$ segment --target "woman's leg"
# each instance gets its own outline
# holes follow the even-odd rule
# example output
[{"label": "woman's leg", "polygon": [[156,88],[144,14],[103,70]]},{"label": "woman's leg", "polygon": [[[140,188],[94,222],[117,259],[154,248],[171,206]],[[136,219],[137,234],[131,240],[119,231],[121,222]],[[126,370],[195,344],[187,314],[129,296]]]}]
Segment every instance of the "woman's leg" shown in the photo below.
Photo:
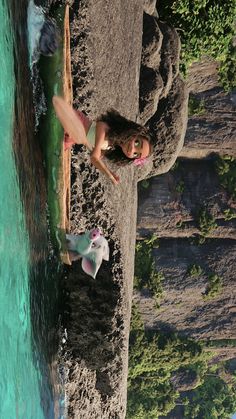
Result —
[{"label": "woman's leg", "polygon": [[[92,120],[85,115],[82,111],[76,110],[75,112],[82,123],[84,127],[86,134],[87,134],[92,123]],[[76,143],[73,139],[72,137],[71,139],[67,133],[65,133],[64,138],[64,148],[65,150],[69,148],[74,144]]]}]

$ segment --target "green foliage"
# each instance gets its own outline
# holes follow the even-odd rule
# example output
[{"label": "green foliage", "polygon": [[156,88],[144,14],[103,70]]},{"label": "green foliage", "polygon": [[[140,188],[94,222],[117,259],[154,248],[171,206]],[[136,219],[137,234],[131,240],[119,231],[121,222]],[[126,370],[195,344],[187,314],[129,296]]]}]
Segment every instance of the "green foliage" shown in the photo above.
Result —
[{"label": "green foliage", "polygon": [[201,266],[199,265],[194,264],[190,266],[187,271],[188,275],[190,275],[192,277],[197,277],[201,275],[203,271],[202,270]]},{"label": "green foliage", "polygon": [[163,272],[156,272],[155,264],[152,253],[153,247],[158,247],[158,239],[154,234],[151,238],[140,241],[137,242],[136,247],[135,262],[135,266],[134,287],[140,290],[143,288],[148,288],[152,293],[158,303],[159,299],[162,294],[162,287],[161,283],[164,278]]},{"label": "green foliage", "polygon": [[176,186],[175,189],[178,193],[183,193],[185,188],[185,185],[183,180],[180,180]]},{"label": "green foliage", "polygon": [[181,337],[176,334],[165,334],[145,332],[141,319],[136,306],[133,309],[133,314],[131,324],[129,359],[128,394],[127,419],[150,418],[157,419],[160,415],[164,415],[173,409],[179,393],[174,389],[170,381],[171,375],[178,369],[192,365],[192,366],[206,362],[207,356],[200,344],[184,337]]},{"label": "green foliage", "polygon": [[227,385],[223,380],[218,377],[207,376],[204,381],[202,385],[200,386],[192,393],[191,402],[190,404],[185,406],[184,417],[191,419],[197,419],[201,418],[208,419],[229,419],[230,415],[234,413],[236,409],[236,387],[231,385]]},{"label": "green foliage", "polygon": [[183,224],[183,222],[184,221],[180,220],[176,223],[176,227],[179,228],[181,228]]},{"label": "green foliage", "polygon": [[220,183],[227,191],[231,197],[231,198],[235,200],[236,198],[236,159],[230,156],[226,156],[222,157],[219,156],[216,161],[216,170],[219,177]]},{"label": "green foliage", "polygon": [[198,214],[197,221],[197,222],[201,235],[201,236],[199,240],[199,244],[201,244],[205,242],[205,238],[211,234],[217,227],[217,224],[215,219],[209,212],[206,208],[201,208]]},{"label": "green foliage", "polygon": [[150,181],[148,180],[142,180],[140,183],[141,187],[144,189],[148,189],[150,185]]},{"label": "green foliage", "polygon": [[204,297],[205,300],[209,300],[215,297],[221,292],[222,288],[222,280],[219,276],[214,273],[212,273],[208,275],[208,284]]},{"label": "green foliage", "polygon": [[202,100],[200,100],[193,96],[191,96],[189,97],[188,108],[188,112],[189,116],[197,115],[199,116],[203,114],[204,114],[205,110],[205,102],[202,98]]},{"label": "green foliage", "polygon": [[223,211],[224,217],[225,220],[228,221],[232,220],[232,219],[236,218],[236,212],[231,209],[232,208],[229,208]]},{"label": "green foliage", "polygon": [[236,48],[231,45],[229,47],[228,53],[223,61],[221,61],[221,65],[219,71],[219,73],[222,85],[227,92],[231,91],[236,85]]},{"label": "green foliage", "polygon": [[236,50],[232,43],[235,30],[234,24],[236,12],[236,4],[235,0],[229,0],[225,2],[222,0],[182,0],[172,1],[158,2],[158,10],[160,17],[168,22],[178,30],[181,38],[182,49],[181,56],[181,69],[183,74],[186,74],[189,66],[193,61],[198,61],[204,56],[209,56],[220,62],[220,75],[223,87],[228,90],[235,87]]}]

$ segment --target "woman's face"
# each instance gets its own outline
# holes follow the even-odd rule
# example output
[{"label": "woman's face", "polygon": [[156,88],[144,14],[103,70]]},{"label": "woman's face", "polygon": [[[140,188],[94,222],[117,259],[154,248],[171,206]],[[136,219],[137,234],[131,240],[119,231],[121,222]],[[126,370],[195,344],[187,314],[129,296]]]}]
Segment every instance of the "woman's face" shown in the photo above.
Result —
[{"label": "woman's face", "polygon": [[125,143],[124,142],[121,146],[123,152],[127,157],[131,159],[148,157],[150,153],[150,145],[147,139],[143,138],[145,137],[135,136],[137,137],[132,137],[130,140]]}]

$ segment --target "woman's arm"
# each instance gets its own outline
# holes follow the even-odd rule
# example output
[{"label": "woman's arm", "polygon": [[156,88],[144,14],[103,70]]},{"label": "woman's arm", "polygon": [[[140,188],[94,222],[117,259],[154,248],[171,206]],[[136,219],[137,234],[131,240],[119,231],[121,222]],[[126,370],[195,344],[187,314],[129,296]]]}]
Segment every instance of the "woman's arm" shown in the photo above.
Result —
[{"label": "woman's arm", "polygon": [[101,158],[101,151],[106,138],[106,136],[109,130],[109,126],[105,122],[99,121],[97,122],[96,123],[95,144],[94,148],[92,151],[91,156],[96,158],[99,159]]},{"label": "woman's arm", "polygon": [[107,176],[113,183],[113,184],[117,185],[119,182],[119,176],[118,176],[109,169],[102,161],[102,160],[95,157],[94,157],[91,152],[91,162],[96,168]]},{"label": "woman's arm", "polygon": [[119,182],[119,177],[115,174],[109,170],[109,169],[101,160],[102,148],[104,143],[106,139],[106,136],[109,130],[109,126],[105,122],[99,121],[96,124],[95,146],[91,153],[91,162],[94,166],[108,177],[114,184],[118,184]]}]

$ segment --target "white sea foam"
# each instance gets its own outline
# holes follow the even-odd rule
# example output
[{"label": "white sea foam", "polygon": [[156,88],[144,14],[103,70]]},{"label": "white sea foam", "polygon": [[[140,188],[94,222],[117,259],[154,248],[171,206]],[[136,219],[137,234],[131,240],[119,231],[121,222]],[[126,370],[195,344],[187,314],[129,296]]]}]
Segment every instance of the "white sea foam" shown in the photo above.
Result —
[{"label": "white sea foam", "polygon": [[34,63],[38,60],[39,56],[39,52],[38,48],[41,30],[43,26],[45,19],[44,11],[43,8],[35,5],[33,0],[30,0],[29,2],[27,14],[27,19],[28,39],[29,59],[29,63],[31,70],[32,68]]}]

